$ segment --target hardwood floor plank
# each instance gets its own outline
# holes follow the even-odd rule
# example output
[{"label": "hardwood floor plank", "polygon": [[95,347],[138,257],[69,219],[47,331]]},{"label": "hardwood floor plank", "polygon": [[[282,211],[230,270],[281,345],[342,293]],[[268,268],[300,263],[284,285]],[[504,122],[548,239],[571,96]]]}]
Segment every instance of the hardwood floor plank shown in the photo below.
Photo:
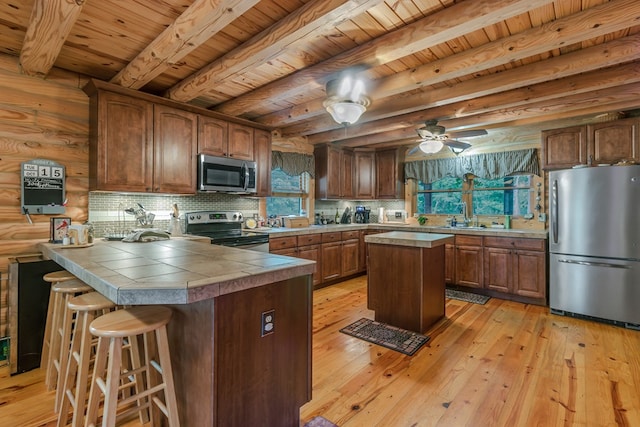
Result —
[{"label": "hardwood floor plank", "polygon": [[[412,357],[339,333],[341,328],[363,317],[373,318],[374,313],[366,308],[366,276],[314,291],[313,358],[313,399],[301,408],[301,425],[319,414],[342,427],[523,426],[640,426],[640,332],[595,322],[550,314],[548,308],[495,299],[481,305],[454,300],[446,300],[446,317],[432,327],[428,334],[432,339]],[[43,382],[43,372],[39,369],[11,377],[6,366],[0,369],[0,426],[52,427],[56,424],[53,409],[54,392],[47,392]],[[137,419],[132,419],[126,427],[141,427]]]}]

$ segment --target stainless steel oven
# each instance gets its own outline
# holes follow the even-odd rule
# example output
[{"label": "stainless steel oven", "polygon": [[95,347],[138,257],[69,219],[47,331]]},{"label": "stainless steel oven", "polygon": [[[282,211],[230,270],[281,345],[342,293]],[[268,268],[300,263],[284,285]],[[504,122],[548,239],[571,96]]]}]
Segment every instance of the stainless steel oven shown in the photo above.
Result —
[{"label": "stainless steel oven", "polygon": [[269,235],[266,233],[261,233],[243,230],[242,226],[244,218],[241,212],[227,211],[199,211],[195,212],[186,213],[185,218],[185,232],[189,234],[207,237],[211,239],[211,244],[234,247],[262,252],[269,252]]}]

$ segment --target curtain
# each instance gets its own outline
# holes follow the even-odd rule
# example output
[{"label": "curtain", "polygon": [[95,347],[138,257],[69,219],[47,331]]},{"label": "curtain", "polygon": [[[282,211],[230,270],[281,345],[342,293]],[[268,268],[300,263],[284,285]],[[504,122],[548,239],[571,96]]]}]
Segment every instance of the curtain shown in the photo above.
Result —
[{"label": "curtain", "polygon": [[484,179],[498,179],[516,173],[530,173],[541,177],[537,149],[533,149],[519,150],[463,156],[452,158],[415,161],[405,163],[405,178],[418,180],[424,183],[431,183],[448,176],[462,178],[468,173]]},{"label": "curtain", "polygon": [[304,172],[308,172],[312,179],[315,175],[315,159],[313,155],[307,154],[287,152],[272,151],[272,163],[271,170],[279,169],[291,176],[296,176],[300,175]]}]

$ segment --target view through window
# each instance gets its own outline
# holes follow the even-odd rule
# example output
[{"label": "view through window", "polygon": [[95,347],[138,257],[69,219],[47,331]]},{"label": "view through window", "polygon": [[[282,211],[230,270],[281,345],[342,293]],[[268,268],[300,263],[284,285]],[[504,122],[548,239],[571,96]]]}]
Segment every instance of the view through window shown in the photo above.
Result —
[{"label": "view through window", "polygon": [[272,197],[268,197],[266,201],[267,216],[277,215],[275,216],[300,215],[302,211],[306,210],[306,201],[308,193],[308,173],[303,173],[302,175],[292,176],[287,174],[280,169],[272,170],[271,176],[272,184]]},{"label": "view through window", "polygon": [[472,205],[471,215],[509,215],[520,216],[531,212],[533,176],[529,174],[516,175],[495,179],[484,179],[470,176],[465,180],[459,178],[447,177],[430,184],[418,182],[417,203],[417,212],[427,214],[458,214],[462,212],[463,200]]}]

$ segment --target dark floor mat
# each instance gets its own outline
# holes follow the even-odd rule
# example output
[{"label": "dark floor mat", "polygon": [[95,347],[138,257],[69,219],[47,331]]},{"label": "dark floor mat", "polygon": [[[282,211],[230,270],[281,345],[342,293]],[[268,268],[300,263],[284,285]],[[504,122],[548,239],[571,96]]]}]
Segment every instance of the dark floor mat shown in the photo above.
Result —
[{"label": "dark floor mat", "polygon": [[414,332],[377,322],[370,319],[363,318],[339,330],[341,332],[402,353],[411,356],[423,345],[430,339],[428,336],[422,335]]}]

